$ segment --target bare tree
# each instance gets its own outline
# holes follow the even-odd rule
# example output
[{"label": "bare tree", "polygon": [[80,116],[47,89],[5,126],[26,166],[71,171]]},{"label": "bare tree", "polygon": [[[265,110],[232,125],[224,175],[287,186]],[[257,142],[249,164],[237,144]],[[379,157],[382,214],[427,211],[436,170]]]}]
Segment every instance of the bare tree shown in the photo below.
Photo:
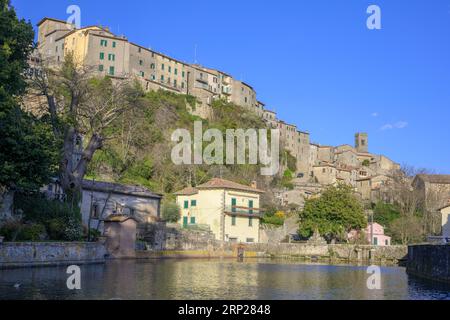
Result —
[{"label": "bare tree", "polygon": [[[142,93],[139,87],[123,80],[114,80],[110,78],[96,78],[93,67],[87,66],[77,63],[72,55],[66,55],[64,63],[58,67],[52,67],[40,58],[39,70],[31,80],[31,94],[44,98],[46,102],[45,106],[50,119],[55,137],[62,142],[59,176],[61,185],[68,197],[76,200],[80,194],[82,181],[88,166],[95,152],[101,148],[106,140],[111,138],[113,134],[112,125],[125,111],[129,110],[137,105]],[[80,157],[74,157],[81,136],[87,143],[80,147],[81,153]]]},{"label": "bare tree", "polygon": [[424,207],[424,197],[420,190],[414,189],[412,185],[412,181],[415,175],[419,172],[423,172],[423,169],[417,170],[409,166],[404,166],[399,170],[392,173],[392,181],[390,185],[390,198],[392,199],[399,211],[400,215],[399,219],[395,221],[392,227],[393,230],[401,240],[404,245],[414,240],[420,239],[424,234],[422,219],[420,217]]}]

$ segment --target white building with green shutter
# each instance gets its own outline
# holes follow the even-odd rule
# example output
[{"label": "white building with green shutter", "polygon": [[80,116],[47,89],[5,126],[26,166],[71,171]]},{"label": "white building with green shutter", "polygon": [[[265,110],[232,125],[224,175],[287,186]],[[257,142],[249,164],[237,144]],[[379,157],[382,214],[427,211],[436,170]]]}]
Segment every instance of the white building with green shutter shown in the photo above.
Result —
[{"label": "white building with green shutter", "polygon": [[181,209],[181,218],[179,222],[182,226],[187,227],[197,226],[209,228],[214,234],[217,240],[233,242],[248,243],[259,242],[260,224],[260,220],[262,213],[260,209],[260,196],[264,191],[257,189],[254,182],[251,187],[223,179],[215,178],[206,183],[195,187],[188,187],[176,193],[177,199],[177,203]]}]

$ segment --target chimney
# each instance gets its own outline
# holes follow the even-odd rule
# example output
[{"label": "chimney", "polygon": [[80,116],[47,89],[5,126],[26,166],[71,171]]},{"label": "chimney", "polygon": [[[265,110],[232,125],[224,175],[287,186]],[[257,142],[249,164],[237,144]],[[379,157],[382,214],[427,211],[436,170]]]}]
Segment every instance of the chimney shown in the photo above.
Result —
[{"label": "chimney", "polygon": [[257,189],[257,181],[252,181],[251,183],[251,187],[255,189]]}]

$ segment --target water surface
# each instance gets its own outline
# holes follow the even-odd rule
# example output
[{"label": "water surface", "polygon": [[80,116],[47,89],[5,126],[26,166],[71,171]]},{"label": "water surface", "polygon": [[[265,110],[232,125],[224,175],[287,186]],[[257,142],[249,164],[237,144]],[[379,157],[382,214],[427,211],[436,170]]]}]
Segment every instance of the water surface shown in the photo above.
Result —
[{"label": "water surface", "polygon": [[404,267],[381,267],[381,290],[368,290],[366,283],[369,276],[366,266],[311,264],[288,260],[248,260],[241,262],[234,260],[155,260],[147,261],[125,260],[122,261],[110,261],[105,264],[81,266],[81,290],[68,290],[66,284],[67,276],[65,267],[52,267],[0,270],[0,299],[251,299],[370,299],[450,299],[450,288],[444,285],[428,282],[407,276]]}]

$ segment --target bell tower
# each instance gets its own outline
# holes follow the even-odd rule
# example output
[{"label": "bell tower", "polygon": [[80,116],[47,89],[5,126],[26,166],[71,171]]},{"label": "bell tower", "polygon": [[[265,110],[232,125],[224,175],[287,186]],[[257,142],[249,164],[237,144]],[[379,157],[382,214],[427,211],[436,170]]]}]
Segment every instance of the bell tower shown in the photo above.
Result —
[{"label": "bell tower", "polygon": [[368,153],[368,134],[366,133],[356,133],[355,136],[355,147],[358,153],[359,152],[364,153]]}]

